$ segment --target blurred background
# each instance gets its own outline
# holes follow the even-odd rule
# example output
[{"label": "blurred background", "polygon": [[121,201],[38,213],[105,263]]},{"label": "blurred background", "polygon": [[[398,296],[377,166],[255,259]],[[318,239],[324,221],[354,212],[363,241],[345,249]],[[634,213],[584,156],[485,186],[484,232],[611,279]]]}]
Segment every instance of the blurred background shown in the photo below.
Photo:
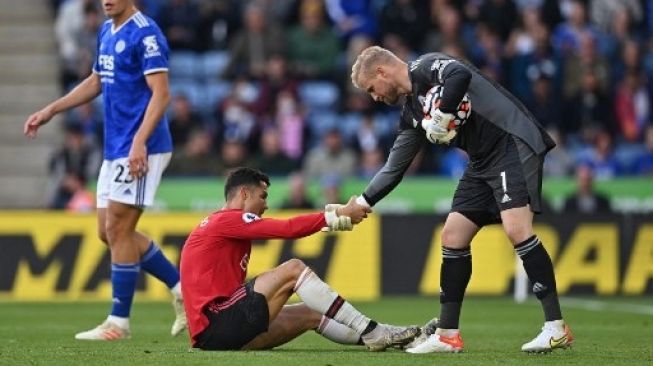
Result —
[{"label": "blurred background", "polygon": [[[269,206],[274,210],[317,208],[361,193],[367,182],[384,164],[400,118],[396,108],[374,103],[369,96],[354,89],[349,79],[351,65],[361,50],[375,43],[389,49],[408,62],[427,52],[439,51],[468,60],[521,99],[559,144],[546,158],[544,188],[547,207],[537,223],[563,278],[562,290],[607,294],[653,294],[653,108],[653,0],[249,0],[138,0],[140,10],[157,21],[171,45],[169,77],[173,98],[167,113],[176,150],[158,192],[154,209],[165,219],[158,222],[184,223],[170,233],[159,227],[156,220],[142,225],[176,257],[186,234],[204,214],[222,204],[222,179],[230,168],[245,165],[257,167],[273,176]],[[8,253],[0,263],[0,290],[20,297],[14,287],[23,267],[36,278],[39,273],[52,274],[50,292],[40,292],[46,297],[69,285],[90,291],[72,270],[70,277],[44,269],[91,244],[101,249],[93,231],[94,188],[102,155],[103,118],[101,98],[61,116],[41,131],[39,139],[29,142],[22,137],[22,124],[28,115],[69,90],[90,73],[95,54],[96,33],[104,18],[99,0],[23,0],[0,3],[0,207],[4,209],[42,209],[82,213],[78,216],[28,211],[4,211],[0,243]],[[375,279],[371,294],[368,281],[351,292],[367,299],[386,293],[437,293],[439,226],[449,209],[453,190],[468,161],[464,151],[427,144],[413,163],[401,185],[376,208],[382,215],[366,224],[365,235],[353,233],[282,244],[258,243],[266,258],[252,267],[264,269],[292,255],[313,260],[325,276],[341,276],[344,287],[356,274],[338,272],[344,265],[336,259],[371,255],[375,269],[361,277]],[[483,285],[475,293],[503,294],[512,290],[513,260],[508,241],[497,228],[487,228],[478,240],[501,244],[510,267],[501,286]],[[397,257],[416,263],[413,275],[398,265]],[[364,248],[338,251],[339,240]],[[489,276],[505,262],[491,262]],[[33,215],[45,221],[36,226]],[[106,260],[98,253],[95,264]],[[93,277],[92,263],[86,271]]]}]

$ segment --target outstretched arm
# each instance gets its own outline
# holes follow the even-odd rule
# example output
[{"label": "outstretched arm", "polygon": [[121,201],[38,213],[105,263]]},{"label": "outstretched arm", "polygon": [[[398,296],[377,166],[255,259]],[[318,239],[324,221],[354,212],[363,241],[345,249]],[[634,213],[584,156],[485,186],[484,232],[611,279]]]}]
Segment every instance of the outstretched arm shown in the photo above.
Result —
[{"label": "outstretched arm", "polygon": [[392,191],[401,181],[406,171],[417,154],[423,145],[425,139],[421,130],[408,128],[399,132],[391,150],[387,161],[383,168],[375,175],[362,194],[363,202],[359,199],[359,203],[366,203],[370,206],[374,206],[379,201]]},{"label": "outstretched arm", "polygon": [[75,88],[65,95],[51,103],[39,111],[29,116],[24,125],[24,134],[31,139],[36,138],[39,127],[47,123],[57,114],[88,102],[92,100],[101,93],[101,86],[99,74],[92,73]]}]

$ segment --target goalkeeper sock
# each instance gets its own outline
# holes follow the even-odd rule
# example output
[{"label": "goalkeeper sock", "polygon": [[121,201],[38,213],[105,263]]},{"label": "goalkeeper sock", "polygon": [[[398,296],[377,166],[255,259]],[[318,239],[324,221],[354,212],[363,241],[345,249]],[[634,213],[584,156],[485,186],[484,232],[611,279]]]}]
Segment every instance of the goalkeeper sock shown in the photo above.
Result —
[{"label": "goalkeeper sock", "polygon": [[129,318],[131,306],[140,269],[139,264],[129,263],[112,263],[111,268],[112,298],[112,307],[110,315],[112,316],[124,318]]},{"label": "goalkeeper sock", "polygon": [[439,328],[446,329],[458,329],[461,309],[465,291],[471,277],[472,267],[471,252],[470,247],[459,249],[446,248],[443,244],[442,249],[442,255],[443,259],[441,268],[440,287],[441,288],[440,299],[441,307],[439,321]]},{"label": "goalkeeper sock", "polygon": [[160,247],[153,242],[150,242],[150,245],[144,254],[142,255],[140,264],[142,269],[166,284],[166,285],[176,297],[180,298],[181,294],[179,290],[175,291],[175,286],[179,283],[180,277],[178,269],[167,259],[161,250]]},{"label": "goalkeeper sock", "polygon": [[330,340],[336,343],[343,344],[362,344],[361,334],[345,325],[323,315],[321,321],[316,331],[317,333]]},{"label": "goalkeeper sock", "polygon": [[543,308],[546,321],[560,320],[562,317],[557,293],[555,276],[552,262],[546,250],[535,234],[521,243],[514,246],[515,250],[522,260],[525,271],[532,285],[533,292],[540,301]]},{"label": "goalkeeper sock", "polygon": [[[361,334],[371,331],[376,323],[369,318],[363,315],[334,291],[315,274],[310,268],[306,267],[299,276],[294,289],[296,293],[308,307],[338,322],[351,328]],[[372,329],[368,329],[370,325]]]}]

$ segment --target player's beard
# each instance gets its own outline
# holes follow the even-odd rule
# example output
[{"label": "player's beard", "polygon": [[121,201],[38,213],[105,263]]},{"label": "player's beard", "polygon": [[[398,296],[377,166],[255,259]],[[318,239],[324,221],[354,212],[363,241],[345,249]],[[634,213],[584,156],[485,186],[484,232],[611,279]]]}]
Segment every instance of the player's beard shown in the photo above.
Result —
[{"label": "player's beard", "polygon": [[395,106],[400,105],[403,99],[402,96],[395,92],[395,94],[391,95],[386,96],[388,97],[383,98],[384,103],[391,106]]}]

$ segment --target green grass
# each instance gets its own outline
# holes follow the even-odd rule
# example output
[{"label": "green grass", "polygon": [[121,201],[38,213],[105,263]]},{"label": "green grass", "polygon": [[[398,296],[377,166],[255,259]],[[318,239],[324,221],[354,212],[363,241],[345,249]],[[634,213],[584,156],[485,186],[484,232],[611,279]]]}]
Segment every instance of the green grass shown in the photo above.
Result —
[{"label": "green grass", "polygon": [[[271,351],[239,352],[212,352],[190,351],[187,337],[171,338],[168,334],[172,319],[171,305],[155,303],[135,303],[132,316],[133,340],[117,342],[80,342],[73,339],[73,333],[96,325],[108,308],[108,304],[86,303],[0,303],[0,365],[264,365],[302,366],[313,365],[391,365],[395,366],[442,365],[594,365],[653,365],[653,302],[651,298],[600,299],[607,302],[607,307],[599,312],[581,309],[577,302],[564,307],[565,317],[571,325],[577,339],[575,348],[546,355],[530,355],[519,352],[520,345],[537,334],[541,325],[540,305],[534,300],[518,306],[508,298],[469,298],[464,305],[462,323],[465,352],[460,354],[440,354],[412,355],[396,350],[377,353],[371,353],[360,347],[333,344],[312,332],[305,334],[292,342]],[[362,311],[380,321],[401,324],[422,323],[438,312],[437,298],[386,298],[381,301],[355,304]],[[622,303],[635,304],[626,308]]]}]

